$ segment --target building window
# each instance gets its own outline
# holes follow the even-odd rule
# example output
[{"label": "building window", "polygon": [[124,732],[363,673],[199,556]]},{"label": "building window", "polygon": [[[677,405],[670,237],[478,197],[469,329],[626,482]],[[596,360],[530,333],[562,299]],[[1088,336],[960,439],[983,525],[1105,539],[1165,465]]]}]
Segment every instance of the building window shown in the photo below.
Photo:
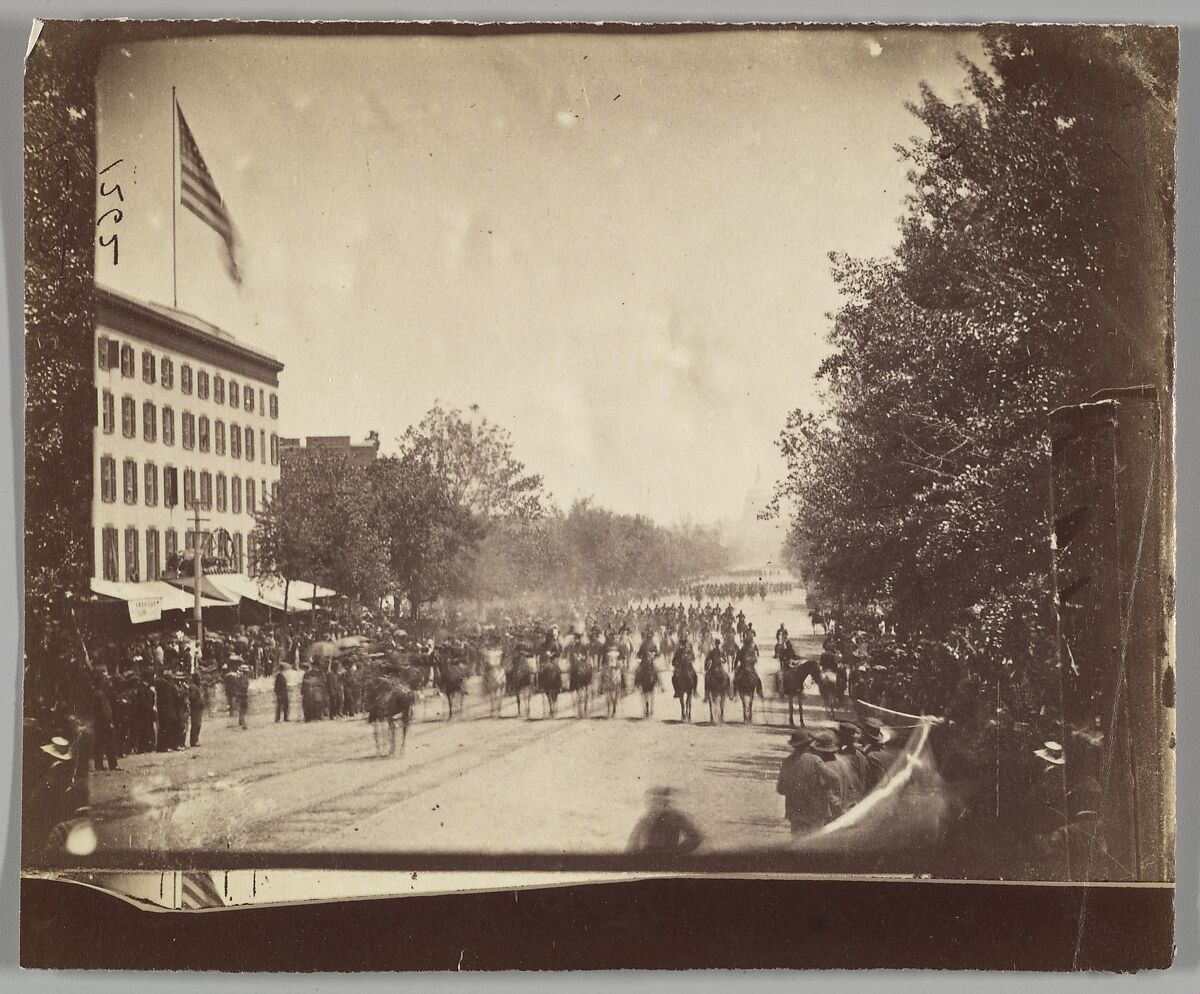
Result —
[{"label": "building window", "polygon": [[237,476],[233,476],[230,481],[231,497],[231,512],[234,514],[240,514],[242,510],[242,482],[241,478]]},{"label": "building window", "polygon": [[214,374],[213,381],[213,398],[216,404],[225,404],[225,379],[219,374]]},{"label": "building window", "polygon": [[164,445],[173,446],[175,442],[175,425],[173,408],[169,406],[164,406],[162,410],[162,440]]},{"label": "building window", "polygon": [[139,569],[139,533],[135,527],[127,527],[125,531],[125,578],[127,582],[140,582]]},{"label": "building window", "polygon": [[272,465],[278,465],[279,461],[279,454],[278,437],[276,433],[271,433],[270,438],[270,460]]},{"label": "building window", "polygon": [[165,507],[170,508],[176,507],[179,503],[178,484],[178,473],[176,468],[171,466],[165,466],[163,472],[163,502]]},{"label": "building window", "polygon": [[106,370],[110,368],[109,350],[111,340],[104,336],[99,336],[97,343],[98,368],[102,370]]},{"label": "building window", "polygon": [[239,402],[240,398],[238,382],[234,379],[230,379],[229,384],[229,406],[235,409],[239,408]]},{"label": "building window", "polygon": [[260,462],[266,465],[268,454],[265,430],[259,429],[259,444]]},{"label": "building window", "polygon": [[134,438],[136,435],[136,409],[135,402],[132,396],[125,395],[122,399],[122,433],[125,438]]},{"label": "building window", "polygon": [[126,378],[133,378],[134,374],[135,356],[133,347],[127,344],[121,346],[120,353],[120,364],[122,376]]},{"label": "building window", "polygon": [[183,506],[187,509],[193,508],[195,504],[195,471],[189,468],[184,470],[183,475]]},{"label": "building window", "polygon": [[115,502],[116,498],[115,460],[112,456],[106,455],[101,458],[101,500],[109,504]]},{"label": "building window", "polygon": [[226,451],[225,423],[221,420],[217,418],[214,422],[214,447],[217,455],[224,455]]},{"label": "building window", "polygon": [[206,508],[211,507],[212,497],[212,474],[206,470],[200,472],[199,482],[200,484],[200,502],[201,506]]},{"label": "building window", "polygon": [[147,462],[144,466],[144,495],[146,506],[156,506],[158,502],[158,477],[156,464],[152,462]]},{"label": "building window", "polygon": [[129,505],[136,504],[138,500],[137,462],[132,459],[125,459],[123,463],[123,473],[124,503]]},{"label": "building window", "polygon": [[184,449],[193,449],[195,446],[195,416],[190,412],[184,411],[181,418],[182,438],[182,445]]},{"label": "building window", "polygon": [[240,459],[242,454],[241,445],[241,428],[236,424],[230,424],[230,456],[235,459]]},{"label": "building window", "polygon": [[144,440],[148,442],[152,442],[156,441],[157,435],[157,423],[156,408],[153,402],[145,401],[143,404],[143,430]]},{"label": "building window", "polygon": [[164,548],[166,568],[175,572],[178,568],[177,556],[178,550],[178,539],[177,532],[172,528],[167,528],[164,534]]},{"label": "building window", "polygon": [[260,387],[258,391],[258,410],[260,414],[265,414],[267,409],[266,404],[264,390]]},{"label": "building window", "polygon": [[228,503],[227,484],[227,479],[224,473],[218,472],[216,475],[216,510],[219,512],[226,512]]},{"label": "building window", "polygon": [[246,541],[247,555],[247,573],[251,576],[257,575],[258,562],[257,549],[257,538],[255,532],[248,533]]},{"label": "building window", "polygon": [[274,419],[278,419],[278,398],[276,394],[272,393],[269,399],[270,417]]},{"label": "building window", "polygon": [[180,370],[180,388],[182,393],[187,394],[191,394],[193,389],[193,371],[190,365],[182,364]]},{"label": "building window", "polygon": [[277,480],[272,482],[271,487],[271,501],[274,502],[278,501],[279,493],[279,483]]},{"label": "building window", "polygon": [[154,528],[148,528],[146,534],[146,580],[159,580],[161,573],[161,567],[159,541],[159,532]]},{"label": "building window", "polygon": [[102,545],[103,579],[114,582],[119,581],[118,544],[118,533],[115,527],[107,526],[102,529]]},{"label": "building window", "polygon": [[246,506],[248,514],[255,514],[257,510],[256,503],[256,485],[253,479],[247,478],[245,482],[246,502]]},{"label": "building window", "polygon": [[197,372],[196,379],[196,391],[198,399],[208,399],[209,395],[209,375],[207,371],[202,370]]},{"label": "building window", "polygon": [[161,385],[166,389],[172,389],[174,384],[174,379],[173,375],[174,371],[172,360],[165,356],[161,359],[160,368],[160,377]]},{"label": "building window", "polygon": [[254,388],[248,384],[244,387],[243,396],[243,406],[245,411],[249,413],[254,411]]},{"label": "building window", "polygon": [[247,461],[254,461],[255,455],[255,439],[253,427],[247,426],[244,434],[245,456]]},{"label": "building window", "polygon": [[153,384],[156,380],[156,362],[154,354],[148,350],[143,350],[142,355],[142,371],[143,381],[148,384]]},{"label": "building window", "polygon": [[233,545],[233,564],[236,571],[241,572],[243,568],[243,537],[241,533],[234,533],[232,537]]},{"label": "building window", "polygon": [[201,452],[208,452],[210,449],[210,422],[207,416],[201,415],[198,420],[198,447]]},{"label": "building window", "polygon": [[102,429],[105,434],[112,434],[115,429],[115,398],[111,391],[106,389],[102,391]]}]

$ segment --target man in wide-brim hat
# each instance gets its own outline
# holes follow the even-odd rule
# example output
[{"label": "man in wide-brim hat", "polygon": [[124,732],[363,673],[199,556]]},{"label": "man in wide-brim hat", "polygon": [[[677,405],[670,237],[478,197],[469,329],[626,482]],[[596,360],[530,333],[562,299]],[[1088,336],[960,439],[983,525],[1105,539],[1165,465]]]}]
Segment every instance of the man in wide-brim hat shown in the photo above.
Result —
[{"label": "man in wide-brim hat", "polygon": [[796,750],[806,749],[813,740],[813,733],[803,727],[793,732],[789,738],[789,744]]},{"label": "man in wide-brim hat", "polygon": [[56,761],[63,762],[71,760],[73,756],[70,749],[70,743],[66,738],[59,736],[55,736],[47,744],[40,746],[40,750]]},{"label": "man in wide-brim hat", "polygon": [[785,815],[795,835],[803,835],[817,830],[842,813],[843,782],[836,768],[837,744],[835,735],[830,730],[822,730],[814,735],[802,729],[792,735],[793,752],[783,760],[777,782],[777,792],[785,798]]},{"label": "man in wide-brim hat", "polygon": [[1065,755],[1062,745],[1054,741],[1046,741],[1041,749],[1034,750],[1034,755],[1046,762],[1055,766],[1060,766],[1065,765]]}]

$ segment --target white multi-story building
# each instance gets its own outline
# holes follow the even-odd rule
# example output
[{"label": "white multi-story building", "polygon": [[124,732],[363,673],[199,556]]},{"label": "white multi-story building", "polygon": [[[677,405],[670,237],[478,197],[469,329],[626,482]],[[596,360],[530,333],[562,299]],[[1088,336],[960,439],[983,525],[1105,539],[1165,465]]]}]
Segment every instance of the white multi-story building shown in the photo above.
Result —
[{"label": "white multi-story building", "polygon": [[279,375],[284,366],[275,358],[243,344],[211,324],[183,312],[98,287],[94,356],[97,414],[94,432],[94,489],[92,515],[95,580],[125,584],[154,582],[191,554],[196,501],[202,510],[205,555],[225,561],[231,572],[251,576],[256,572],[255,511],[279,486]]}]

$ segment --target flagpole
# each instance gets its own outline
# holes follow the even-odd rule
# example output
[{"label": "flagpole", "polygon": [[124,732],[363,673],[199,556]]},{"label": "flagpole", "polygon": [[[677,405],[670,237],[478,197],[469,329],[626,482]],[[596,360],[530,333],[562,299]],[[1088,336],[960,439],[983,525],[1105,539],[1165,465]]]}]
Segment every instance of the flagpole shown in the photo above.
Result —
[{"label": "flagpole", "polygon": [[178,309],[177,290],[177,268],[176,225],[177,203],[176,182],[177,158],[176,151],[178,131],[176,87],[172,85],[172,162],[171,185],[172,211],[172,273],[173,307]]}]

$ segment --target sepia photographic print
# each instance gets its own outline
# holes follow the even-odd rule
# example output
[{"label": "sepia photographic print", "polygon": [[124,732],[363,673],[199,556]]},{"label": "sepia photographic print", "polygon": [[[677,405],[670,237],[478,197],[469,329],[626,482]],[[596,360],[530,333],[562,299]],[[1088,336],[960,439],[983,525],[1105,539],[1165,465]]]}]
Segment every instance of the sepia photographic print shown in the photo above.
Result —
[{"label": "sepia photographic print", "polygon": [[[1130,934],[1124,967],[1170,965],[1175,842],[1174,462],[1176,29],[1144,26],[302,24],[166,22],[38,22],[25,66],[25,501],[21,867],[30,880],[71,880],[171,911],[497,890],[662,878],[821,887],[833,894],[969,883],[984,904],[1024,885],[1094,902],[1165,898]],[[1104,967],[1103,934],[1081,905],[1056,967]]]}]

